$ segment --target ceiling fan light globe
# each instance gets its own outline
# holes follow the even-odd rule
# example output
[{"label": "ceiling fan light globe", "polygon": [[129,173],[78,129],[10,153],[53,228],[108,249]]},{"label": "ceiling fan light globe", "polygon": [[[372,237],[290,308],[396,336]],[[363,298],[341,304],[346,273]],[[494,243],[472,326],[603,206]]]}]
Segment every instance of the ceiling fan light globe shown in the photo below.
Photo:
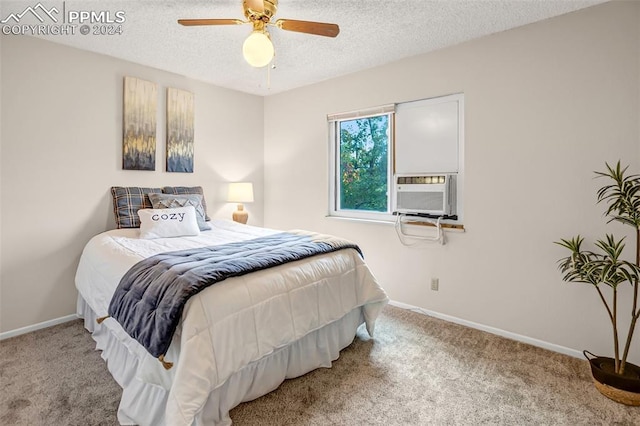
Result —
[{"label": "ceiling fan light globe", "polygon": [[243,55],[246,61],[253,67],[263,67],[269,64],[274,56],[274,46],[266,32],[258,31],[253,31],[246,39],[243,45]]}]

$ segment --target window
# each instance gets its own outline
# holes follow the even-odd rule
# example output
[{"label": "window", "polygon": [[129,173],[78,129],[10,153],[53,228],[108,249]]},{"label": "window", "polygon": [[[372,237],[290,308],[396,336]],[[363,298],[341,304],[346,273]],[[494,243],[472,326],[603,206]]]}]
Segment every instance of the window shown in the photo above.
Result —
[{"label": "window", "polygon": [[391,199],[392,145],[393,105],[370,111],[352,113],[329,116],[332,145],[332,163],[331,214],[338,216],[379,219],[391,213]]},{"label": "window", "polygon": [[[328,115],[330,147],[329,215],[343,217],[394,221],[393,211],[400,210],[396,205],[401,187],[393,182],[394,175],[403,176],[451,175],[452,186],[448,186],[451,212],[446,220],[449,224],[461,224],[463,219],[464,165],[464,93],[389,105],[358,111]],[[402,186],[404,198],[411,197],[413,214],[425,214],[434,209],[424,203],[432,200],[435,191],[418,188],[409,195]]]}]

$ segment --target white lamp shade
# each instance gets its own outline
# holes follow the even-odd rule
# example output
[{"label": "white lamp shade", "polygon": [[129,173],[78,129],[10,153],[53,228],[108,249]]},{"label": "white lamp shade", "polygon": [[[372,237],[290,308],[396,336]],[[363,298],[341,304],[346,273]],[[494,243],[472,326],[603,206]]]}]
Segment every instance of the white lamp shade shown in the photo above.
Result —
[{"label": "white lamp shade", "polygon": [[246,61],[253,67],[264,67],[270,63],[274,55],[274,47],[269,37],[268,33],[258,30],[252,32],[245,41],[243,45],[243,55]]},{"label": "white lamp shade", "polygon": [[254,202],[253,190],[253,186],[251,182],[239,182],[237,183],[230,183],[228,193],[228,202],[244,203],[245,202]]}]

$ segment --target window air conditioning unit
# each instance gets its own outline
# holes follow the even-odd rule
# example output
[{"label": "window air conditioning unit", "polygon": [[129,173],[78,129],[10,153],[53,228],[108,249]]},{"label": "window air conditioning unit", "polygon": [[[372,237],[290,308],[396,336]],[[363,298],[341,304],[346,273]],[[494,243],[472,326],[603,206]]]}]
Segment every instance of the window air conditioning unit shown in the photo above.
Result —
[{"label": "window air conditioning unit", "polygon": [[394,176],[394,212],[409,214],[420,214],[438,216],[452,216],[456,215],[456,197],[455,174],[398,174]]}]

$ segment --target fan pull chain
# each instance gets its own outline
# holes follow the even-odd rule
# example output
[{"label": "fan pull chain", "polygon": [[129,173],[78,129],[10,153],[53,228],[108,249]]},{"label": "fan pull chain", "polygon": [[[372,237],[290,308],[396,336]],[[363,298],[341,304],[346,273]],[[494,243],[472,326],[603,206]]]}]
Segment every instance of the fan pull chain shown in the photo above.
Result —
[{"label": "fan pull chain", "polygon": [[267,70],[267,89],[270,90],[271,86],[271,72],[272,68],[274,71],[276,68],[275,59],[275,55],[274,53],[274,57],[270,65],[268,65]]}]

